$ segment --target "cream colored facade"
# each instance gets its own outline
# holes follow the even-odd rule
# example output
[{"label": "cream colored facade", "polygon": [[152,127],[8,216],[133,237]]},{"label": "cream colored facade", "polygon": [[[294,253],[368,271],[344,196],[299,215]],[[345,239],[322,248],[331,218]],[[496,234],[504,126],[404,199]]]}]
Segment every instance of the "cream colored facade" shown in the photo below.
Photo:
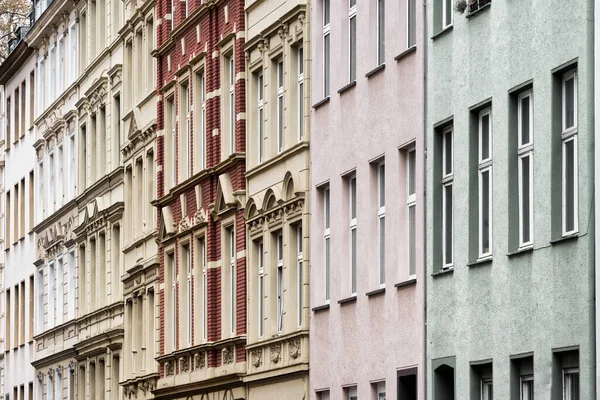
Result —
[{"label": "cream colored facade", "polygon": [[309,306],[309,186],[310,67],[309,2],[293,0],[257,0],[246,4],[247,102],[247,180],[248,202],[246,208],[248,267],[248,306],[247,373],[245,379],[248,400],[281,399],[284,392],[286,398],[309,398],[308,366],[309,356],[308,330],[310,313]]}]

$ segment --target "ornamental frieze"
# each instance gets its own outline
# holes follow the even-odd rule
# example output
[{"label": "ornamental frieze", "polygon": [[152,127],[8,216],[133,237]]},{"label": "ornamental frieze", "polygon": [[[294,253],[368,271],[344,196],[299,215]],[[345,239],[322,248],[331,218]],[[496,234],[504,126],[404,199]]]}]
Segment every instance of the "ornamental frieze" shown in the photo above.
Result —
[{"label": "ornamental frieze", "polygon": [[223,364],[232,364],[234,361],[234,350],[233,346],[229,346],[229,347],[224,348],[222,354],[222,360]]},{"label": "ornamental frieze", "polygon": [[262,349],[255,349],[251,351],[251,362],[254,367],[257,368],[262,364],[262,359],[263,353]]},{"label": "ornamental frieze", "polygon": [[204,352],[199,352],[201,353],[196,353],[194,356],[194,369],[198,370],[199,369],[204,369],[206,366],[206,353]]}]

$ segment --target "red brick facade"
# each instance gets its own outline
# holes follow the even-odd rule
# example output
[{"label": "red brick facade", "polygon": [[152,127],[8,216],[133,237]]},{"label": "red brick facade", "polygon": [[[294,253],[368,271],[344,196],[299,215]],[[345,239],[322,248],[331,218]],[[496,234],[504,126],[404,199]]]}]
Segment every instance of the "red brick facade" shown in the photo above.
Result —
[{"label": "red brick facade", "polygon": [[[171,11],[171,0],[161,0],[156,3],[157,16],[162,22],[157,29],[157,80],[159,100],[157,107],[157,130],[162,133],[157,137],[157,156],[158,174],[157,183],[159,230],[160,281],[163,285],[160,294],[160,339],[159,351],[160,375],[163,379],[167,374],[164,365],[169,356],[165,351],[165,324],[171,324],[169,310],[165,310],[165,247],[174,244],[179,248],[179,242],[183,236],[187,237],[198,229],[206,229],[207,262],[209,266],[208,273],[208,321],[207,344],[194,346],[195,349],[206,353],[206,368],[217,367],[222,363],[223,346],[213,343],[232,338],[229,332],[222,332],[221,325],[222,284],[227,288],[227,282],[221,282],[222,268],[228,267],[228,260],[220,261],[225,252],[221,247],[221,217],[235,216],[236,253],[244,252],[246,246],[245,225],[241,205],[236,202],[237,206],[227,205],[231,211],[220,213],[217,201],[219,190],[219,176],[228,173],[234,193],[243,193],[245,189],[245,119],[240,117],[245,113],[245,62],[243,33],[245,29],[244,4],[243,0],[189,0],[189,16],[185,18],[185,2],[174,0],[175,10],[175,22],[173,31],[168,16]],[[165,94],[174,84],[178,88],[177,79],[187,69],[191,72],[191,65],[203,57],[206,83],[206,168],[184,181],[180,179],[175,187],[165,191],[165,165],[169,163],[170,152],[165,151]],[[222,131],[222,93],[228,93],[229,88],[220,84],[228,78],[222,76],[222,44],[230,39],[235,43],[233,51],[236,77],[235,88],[235,154],[221,161]],[[246,351],[241,339],[246,333],[246,257],[236,259],[236,334],[234,363],[246,362]],[[189,79],[189,86],[192,112],[191,119],[192,143],[196,143],[194,127],[194,103],[201,100],[196,94],[195,79]],[[201,204],[207,220],[197,224],[193,223],[197,214],[196,189],[197,185],[201,186],[202,199]],[[181,226],[168,234],[170,227],[166,227],[162,211],[166,206],[170,208],[173,224]],[[183,218],[180,200],[181,193],[186,195],[187,216],[190,223],[182,229],[181,222]],[[202,267],[195,265],[195,246],[191,246],[192,270]],[[177,115],[176,136],[178,141],[181,119]],[[174,90],[175,108],[179,112],[178,92]],[[176,264],[179,272],[180,255],[175,251]],[[176,375],[181,372],[180,365],[176,365],[172,373]],[[172,387],[167,398],[172,398],[177,389]],[[161,395],[159,386],[156,397],[167,396],[167,392]],[[177,343],[177,349],[182,349],[188,345]],[[192,299],[192,308],[198,304],[198,299]],[[182,48],[182,38],[185,38],[185,55]],[[189,368],[193,370],[196,366],[193,360]],[[176,173],[180,176],[177,162],[175,166]],[[192,171],[196,168],[191,157]],[[192,318],[192,324],[201,323]],[[200,26],[200,41],[197,31]],[[176,158],[183,159],[179,153]],[[189,393],[189,387],[184,390]]]}]

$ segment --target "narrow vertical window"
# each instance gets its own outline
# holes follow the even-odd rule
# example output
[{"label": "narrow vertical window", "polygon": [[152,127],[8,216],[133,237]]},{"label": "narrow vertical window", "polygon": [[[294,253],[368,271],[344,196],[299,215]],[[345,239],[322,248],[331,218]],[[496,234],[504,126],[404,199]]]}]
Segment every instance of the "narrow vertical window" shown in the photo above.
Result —
[{"label": "narrow vertical window", "polygon": [[407,48],[410,48],[416,45],[416,0],[407,0]]},{"label": "narrow vertical window", "polygon": [[356,0],[349,0],[349,11],[348,15],[349,21],[348,29],[349,29],[348,33],[349,49],[348,54],[349,82],[352,82],[356,80]]},{"label": "narrow vertical window", "polygon": [[175,22],[175,0],[170,0],[171,18],[171,30],[175,29],[174,28]]},{"label": "narrow vertical window", "polygon": [[202,276],[202,337],[203,341],[207,341],[207,334],[208,328],[207,324],[208,318],[208,273],[206,253],[206,243],[203,238],[200,242]]},{"label": "narrow vertical window", "polygon": [[519,247],[521,248],[533,245],[533,141],[533,121],[532,92],[528,91],[518,96],[518,145],[517,149],[518,163],[519,221]]},{"label": "narrow vertical window", "polygon": [[323,94],[324,98],[329,97],[330,93],[330,0],[322,0],[323,28]]},{"label": "narrow vertical window", "polygon": [[443,270],[453,267],[453,131],[452,127],[444,128],[442,140],[442,231]]},{"label": "narrow vertical window", "polygon": [[407,186],[407,205],[408,227],[407,237],[408,257],[408,273],[409,277],[416,277],[416,152],[415,148],[408,150],[406,161],[406,168],[407,174],[406,178]]},{"label": "narrow vertical window", "polygon": [[75,251],[70,249],[68,256],[68,298],[67,302],[68,312],[68,319],[70,320],[75,317]]},{"label": "narrow vertical window", "polygon": [[170,130],[171,154],[171,187],[175,186],[176,182],[176,156],[177,152],[176,145],[176,120],[175,103],[174,99],[169,99],[167,102],[167,106],[168,110],[170,126],[169,125]]},{"label": "narrow vertical window", "polygon": [[206,161],[206,153],[207,155],[206,146],[206,87],[205,76],[202,71],[200,78],[201,105],[201,127],[200,131],[201,141],[201,169],[205,169],[207,164]]},{"label": "narrow vertical window", "polygon": [[485,379],[481,380],[481,400],[493,400],[493,383],[492,379]]},{"label": "narrow vertical window", "polygon": [[257,81],[258,107],[257,113],[258,125],[257,129],[258,131],[258,163],[261,163],[263,161],[264,129],[264,117],[263,113],[264,102],[263,77],[262,71],[258,74]]},{"label": "narrow vertical window", "polygon": [[263,337],[264,331],[264,270],[263,247],[263,242],[259,241],[257,245],[257,253],[258,275],[258,303],[257,307],[258,321],[258,335],[259,339]]},{"label": "narrow vertical window", "polygon": [[527,375],[525,376],[521,376],[520,399],[521,400],[534,400],[534,384],[533,375]]},{"label": "narrow vertical window", "polygon": [[377,212],[378,222],[378,255],[379,277],[379,284],[382,288],[385,284],[385,166],[384,162],[380,162],[377,167],[378,204]]},{"label": "narrow vertical window", "polygon": [[382,65],[385,61],[385,0],[377,0],[377,65]]},{"label": "narrow vertical window", "polygon": [[170,253],[167,257],[168,257],[168,268],[170,268],[171,278],[171,294],[170,298],[171,312],[171,342],[172,350],[176,350],[176,313],[177,309],[176,298],[176,277],[177,273],[176,269],[174,253]]},{"label": "narrow vertical window", "polygon": [[230,330],[232,335],[236,334],[235,333],[235,314],[236,294],[236,290],[235,286],[236,282],[235,275],[236,270],[235,255],[235,233],[233,227],[228,230],[229,240],[229,269],[230,267],[229,275],[230,281],[229,285],[230,293],[230,314]]},{"label": "narrow vertical window", "polygon": [[298,85],[297,89],[298,93],[298,141],[301,141],[303,137],[304,127],[304,64],[303,47],[299,47],[297,51],[298,65]]},{"label": "narrow vertical window", "polygon": [[297,310],[298,322],[298,328],[301,329],[302,327],[303,301],[303,240],[302,225],[298,224],[296,228],[297,249],[296,253],[297,253],[297,301],[298,308]]},{"label": "narrow vertical window", "polygon": [[563,235],[575,234],[578,230],[578,162],[577,139],[578,122],[577,115],[578,103],[577,82],[577,73],[573,71],[564,75],[562,83],[562,132],[561,136],[562,142],[562,193]]},{"label": "narrow vertical window", "polygon": [[445,29],[452,25],[453,21],[453,4],[452,0],[442,0],[442,29]]},{"label": "narrow vertical window", "polygon": [[491,113],[491,109],[485,109],[479,115],[479,153],[478,164],[479,198],[479,258],[484,258],[492,255],[492,217],[491,213],[492,199],[492,134]]},{"label": "narrow vertical window", "polygon": [[185,154],[185,168],[186,178],[189,178],[191,175],[191,151],[192,147],[191,138],[191,125],[190,127],[191,119],[190,94],[189,86],[184,84],[181,88],[182,112],[184,120],[184,137],[183,146],[185,146],[182,152]]},{"label": "narrow vertical window", "polygon": [[50,328],[54,327],[55,317],[55,273],[54,264],[52,261],[48,266],[48,283],[47,287],[48,287],[47,291],[48,313],[48,325]]},{"label": "narrow vertical window", "polygon": [[350,289],[351,295],[356,295],[357,289],[357,234],[356,221],[357,217],[356,212],[356,177],[352,175],[349,179],[349,208],[350,212],[349,219],[349,227],[350,251],[349,257],[350,259]]},{"label": "narrow vertical window", "polygon": [[323,206],[324,242],[324,271],[325,275],[324,284],[324,291],[325,299],[326,303],[329,303],[330,297],[330,191],[329,186],[323,190]]},{"label": "narrow vertical window", "polygon": [[579,400],[579,368],[564,368],[563,371],[563,400]]},{"label": "narrow vertical window", "polygon": [[283,241],[282,234],[280,231],[277,235],[277,240],[276,244],[277,248],[277,331],[279,335],[282,332],[283,318]]},{"label": "narrow vertical window", "polygon": [[276,74],[277,72],[277,152],[281,153],[283,149],[283,128],[284,130],[283,121],[283,61],[281,60],[277,62]]},{"label": "narrow vertical window", "polygon": [[183,254],[185,259],[186,277],[186,325],[187,341],[188,347],[192,342],[192,280],[191,257],[189,244],[183,247]]},{"label": "narrow vertical window", "polygon": [[56,278],[56,306],[57,310],[56,311],[56,321],[57,325],[62,324],[63,320],[63,311],[64,297],[63,293],[64,285],[63,281],[64,275],[63,265],[63,261],[62,257],[57,259]]},{"label": "narrow vertical window", "polygon": [[232,54],[228,59],[229,79],[229,114],[230,146],[230,154],[233,154],[235,150],[235,102],[234,98],[235,90],[235,78],[234,59]]}]

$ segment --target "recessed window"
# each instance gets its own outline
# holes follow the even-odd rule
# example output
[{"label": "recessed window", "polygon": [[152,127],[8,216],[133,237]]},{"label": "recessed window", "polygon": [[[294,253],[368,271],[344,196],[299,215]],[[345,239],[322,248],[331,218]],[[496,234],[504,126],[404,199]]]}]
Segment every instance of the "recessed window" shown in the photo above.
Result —
[{"label": "recessed window", "polygon": [[407,231],[408,263],[408,273],[409,277],[416,277],[416,151],[414,147],[406,152],[406,169],[407,173],[406,180],[407,196],[406,200],[408,221]]},{"label": "recessed window", "polygon": [[184,170],[187,178],[191,177],[191,150],[193,147],[191,141],[191,117],[190,94],[189,86],[187,84],[181,86],[180,92],[181,112],[183,119],[183,142],[184,149],[182,149],[185,157],[183,161],[185,164]]},{"label": "recessed window", "polygon": [[442,0],[442,28],[445,29],[452,25],[453,21],[453,4],[452,0]]},{"label": "recessed window", "polygon": [[383,161],[377,164],[377,169],[378,205],[377,209],[378,233],[378,248],[379,284],[382,288],[385,284],[385,164]]},{"label": "recessed window", "polygon": [[348,190],[349,218],[349,237],[350,251],[349,255],[350,261],[350,289],[351,295],[356,295],[357,289],[357,218],[356,195],[356,176],[354,175],[348,178]]},{"label": "recessed window", "polygon": [[386,400],[386,382],[384,381],[379,381],[381,382],[376,382],[371,384],[373,396],[371,397],[375,400]]},{"label": "recessed window", "polygon": [[323,390],[325,391],[320,391],[316,392],[317,400],[330,400],[330,391],[328,390]]},{"label": "recessed window", "polygon": [[204,72],[201,72],[198,78],[199,79],[200,99],[201,104],[200,127],[200,153],[201,151],[200,160],[200,168],[205,169],[207,165],[206,133],[206,83],[205,76]]},{"label": "recessed window", "polygon": [[518,147],[517,151],[518,163],[519,207],[519,247],[521,248],[533,245],[533,114],[532,91],[528,91],[519,95],[518,100]]},{"label": "recessed window", "polygon": [[552,376],[551,395],[552,399],[575,400],[579,400],[581,395],[580,390],[580,378],[579,349],[564,349],[553,351]]},{"label": "recessed window", "polygon": [[356,0],[349,0],[348,25],[348,37],[349,49],[348,54],[349,82],[354,82],[356,79]]},{"label": "recessed window", "polygon": [[561,135],[562,145],[562,195],[563,235],[569,235],[578,232],[578,166],[577,135],[578,131],[577,122],[577,104],[578,100],[577,87],[577,74],[575,70],[564,74],[562,81],[562,131]]},{"label": "recessed window", "polygon": [[298,224],[295,228],[296,232],[296,245],[297,267],[297,320],[298,328],[302,328],[303,304],[303,238],[302,225]]},{"label": "recessed window", "polygon": [[258,123],[257,130],[258,136],[257,141],[258,146],[257,150],[258,158],[258,163],[263,162],[264,152],[263,148],[264,144],[264,93],[263,74],[261,70],[257,77],[257,115]]},{"label": "recessed window", "polygon": [[283,324],[283,239],[282,232],[278,232],[276,236],[277,267],[277,283],[276,281],[277,289],[277,332],[280,333],[282,332]]},{"label": "recessed window", "polygon": [[198,250],[200,253],[199,258],[201,265],[202,275],[202,279],[201,283],[202,287],[202,308],[201,335],[204,342],[207,340],[208,328],[208,272],[207,259],[206,242],[204,238],[198,239]]},{"label": "recessed window", "polygon": [[416,0],[407,0],[407,48],[410,48],[416,45]]},{"label": "recessed window", "polygon": [[442,251],[443,259],[442,268],[445,269],[453,267],[453,176],[453,130],[451,126],[444,129],[442,135],[442,213]]},{"label": "recessed window", "polygon": [[323,94],[324,98],[329,97],[330,93],[330,0],[322,0],[323,29]]},{"label": "recessed window", "polygon": [[258,337],[262,339],[264,332],[264,273],[263,244],[262,239],[256,243],[257,251],[257,260],[258,282],[258,303],[257,307],[258,321]]},{"label": "recessed window", "polygon": [[377,65],[382,65],[385,61],[385,0],[377,0]]},{"label": "recessed window", "polygon": [[304,56],[303,47],[299,47],[297,50],[298,70],[297,82],[298,102],[298,141],[301,141],[304,135]]},{"label": "recessed window", "polygon": [[235,235],[233,227],[227,229],[228,245],[229,271],[229,289],[230,297],[229,301],[230,329],[232,335],[236,334],[235,333],[235,317],[236,279],[235,275],[236,271],[235,252]]},{"label": "recessed window", "polygon": [[511,359],[511,393],[518,394],[520,400],[534,400],[534,373],[533,355],[527,355],[525,356],[517,356]]},{"label": "recessed window", "polygon": [[579,368],[564,368],[563,371],[563,400],[579,400]]},{"label": "recessed window", "polygon": [[478,138],[479,146],[478,171],[479,193],[479,220],[478,224],[479,230],[479,259],[492,256],[492,216],[491,212],[492,200],[492,136],[491,109],[487,108],[479,113],[478,126]]},{"label": "recessed window", "polygon": [[397,384],[398,400],[417,400],[417,370],[416,366],[411,368],[403,369],[397,371]]},{"label": "recessed window", "polygon": [[357,389],[356,385],[351,387],[348,387],[344,388],[344,400],[358,400]]},{"label": "recessed window", "polygon": [[229,128],[230,154],[233,154],[235,150],[235,100],[235,78],[234,59],[232,54],[231,56],[227,58],[228,71],[229,85],[228,108],[229,112]]},{"label": "recessed window", "polygon": [[283,110],[284,112],[283,95],[283,84],[284,75],[283,66],[283,61],[281,60],[277,62],[276,70],[277,76],[277,152],[281,153],[283,149],[283,143],[284,117]]},{"label": "recessed window", "polygon": [[330,191],[329,187],[325,187],[322,192],[323,204],[323,220],[324,234],[323,238],[324,254],[324,291],[325,301],[328,303],[330,299],[330,245]]}]

